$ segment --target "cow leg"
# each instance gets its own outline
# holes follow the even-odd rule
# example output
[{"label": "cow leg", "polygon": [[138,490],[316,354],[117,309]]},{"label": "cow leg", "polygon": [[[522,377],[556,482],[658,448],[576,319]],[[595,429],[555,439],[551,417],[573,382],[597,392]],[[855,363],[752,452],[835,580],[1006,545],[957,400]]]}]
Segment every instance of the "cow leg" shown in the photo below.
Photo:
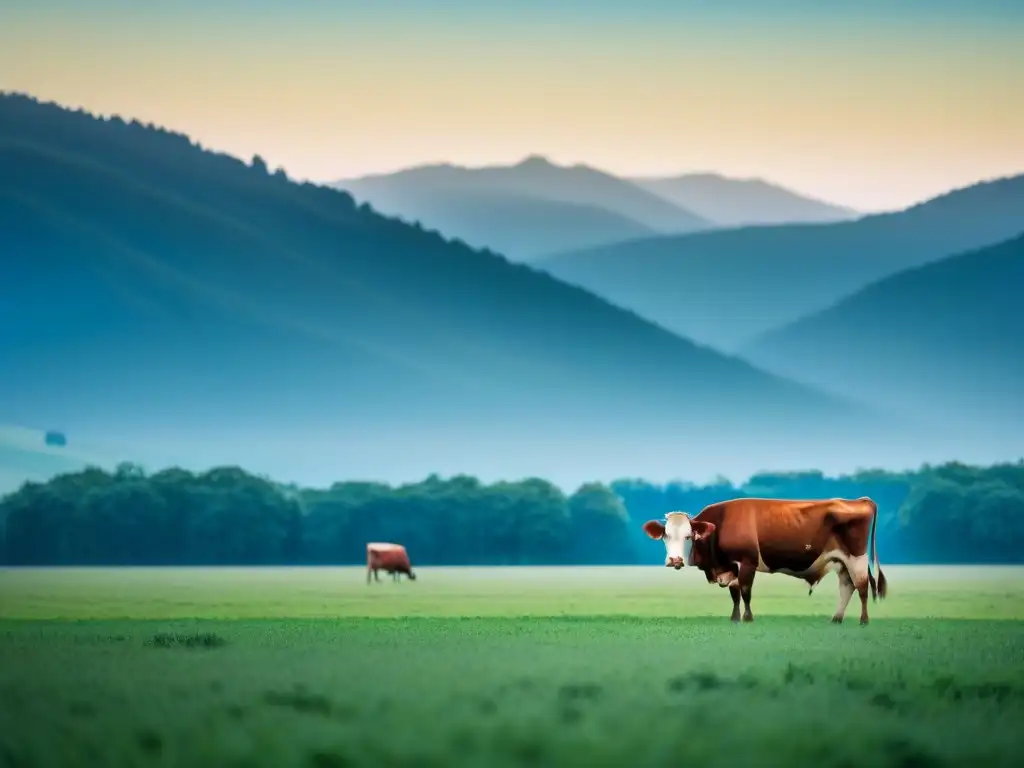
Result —
[{"label": "cow leg", "polygon": [[[845,526],[841,538],[845,549],[848,554],[843,563],[852,583],[852,589],[856,589],[861,599],[861,609],[860,624],[868,624],[867,599],[869,588],[874,597],[877,588],[881,592],[881,585],[877,585],[869,569],[868,549],[871,527],[871,519],[862,517]],[[851,554],[860,550],[864,552],[860,555]]]},{"label": "cow leg", "polygon": [[865,625],[869,623],[868,610],[868,583],[867,580],[862,584],[856,587],[861,601],[861,609],[860,624]]},{"label": "cow leg", "polygon": [[367,569],[366,580],[368,586],[371,582],[371,576],[372,568],[368,565]]},{"label": "cow leg", "polygon": [[869,622],[868,611],[868,599],[869,585],[871,580],[868,565],[868,557],[866,553],[864,555],[850,558],[851,562],[851,576],[853,584],[859,595],[861,603],[860,625],[865,625]]},{"label": "cow leg", "polygon": [[731,585],[729,589],[733,604],[733,608],[730,621],[739,623],[740,619],[740,600],[741,594],[739,586],[735,585]]},{"label": "cow leg", "polygon": [[836,610],[831,620],[834,623],[842,623],[844,618],[846,608],[852,597],[854,590],[854,583],[852,577],[845,567],[841,567],[837,573],[839,582],[839,596]]},{"label": "cow leg", "polygon": [[373,572],[374,580],[378,583],[380,582],[379,575],[379,569],[375,568],[374,567]]},{"label": "cow leg", "polygon": [[738,577],[739,587],[744,604],[744,610],[742,621],[747,622],[752,622],[754,618],[751,611],[751,597],[752,587],[756,571],[756,565],[746,561],[741,563]]}]

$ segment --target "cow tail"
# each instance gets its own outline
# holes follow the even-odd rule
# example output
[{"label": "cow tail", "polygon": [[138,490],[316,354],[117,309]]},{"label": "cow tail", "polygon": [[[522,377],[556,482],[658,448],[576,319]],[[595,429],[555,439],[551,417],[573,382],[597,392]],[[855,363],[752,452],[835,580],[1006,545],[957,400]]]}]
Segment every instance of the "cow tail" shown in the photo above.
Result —
[{"label": "cow tail", "polygon": [[872,583],[872,594],[873,600],[876,599],[874,585],[874,579],[871,578],[871,561],[873,558],[877,571],[877,597],[885,599],[887,592],[887,583],[877,554],[876,537],[876,533],[878,522],[878,512],[877,505],[874,505],[871,533],[871,554],[869,557],[869,579]]}]

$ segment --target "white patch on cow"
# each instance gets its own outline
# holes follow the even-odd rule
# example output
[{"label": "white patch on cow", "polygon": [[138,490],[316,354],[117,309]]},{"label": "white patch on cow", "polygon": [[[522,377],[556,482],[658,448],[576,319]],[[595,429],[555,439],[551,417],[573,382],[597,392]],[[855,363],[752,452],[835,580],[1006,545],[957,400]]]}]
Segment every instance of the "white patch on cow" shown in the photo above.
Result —
[{"label": "white patch on cow", "polygon": [[[684,563],[688,563],[688,558],[692,558],[692,540],[693,532],[689,517],[684,512],[670,512],[666,515],[665,528],[665,533],[663,538],[666,549],[666,565],[670,565],[675,560],[680,560]],[[688,541],[691,549],[687,550],[686,545]]]}]

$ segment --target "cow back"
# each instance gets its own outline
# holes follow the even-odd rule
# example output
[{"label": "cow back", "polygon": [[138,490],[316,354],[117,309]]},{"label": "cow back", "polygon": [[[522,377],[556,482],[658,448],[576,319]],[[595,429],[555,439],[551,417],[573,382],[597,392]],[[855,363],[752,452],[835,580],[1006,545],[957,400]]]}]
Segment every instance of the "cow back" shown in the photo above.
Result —
[{"label": "cow back", "polygon": [[404,546],[395,544],[386,544],[382,545],[370,544],[368,548],[368,562],[370,567],[387,570],[400,569],[408,569],[410,564],[406,550]]},{"label": "cow back", "polygon": [[869,510],[861,501],[847,501],[839,499],[817,500],[786,500],[755,498],[742,498],[710,505],[696,519],[706,519],[716,525],[718,554],[729,562],[743,558],[756,559],[761,569],[794,571],[798,572],[810,567],[825,551],[843,548],[841,537],[837,536],[837,528]]}]

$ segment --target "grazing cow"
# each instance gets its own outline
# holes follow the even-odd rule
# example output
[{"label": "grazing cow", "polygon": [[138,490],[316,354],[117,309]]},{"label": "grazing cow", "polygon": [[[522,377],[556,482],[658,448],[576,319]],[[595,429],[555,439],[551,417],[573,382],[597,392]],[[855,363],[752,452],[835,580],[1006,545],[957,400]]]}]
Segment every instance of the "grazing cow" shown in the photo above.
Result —
[{"label": "grazing cow", "polygon": [[376,581],[380,581],[378,571],[382,570],[391,575],[394,581],[398,581],[403,573],[411,580],[415,580],[416,576],[412,570],[409,558],[404,546],[392,543],[373,542],[367,544],[367,584],[370,584],[371,574]]},{"label": "grazing cow", "polygon": [[[733,603],[732,621],[740,621],[739,605],[741,596],[744,603],[743,621],[752,621],[751,590],[756,572],[783,573],[805,580],[809,586],[809,595],[828,570],[836,570],[839,580],[839,601],[831,621],[841,624],[847,606],[855,590],[859,593],[861,604],[860,624],[868,624],[867,597],[869,585],[873,600],[887,597],[887,583],[878,560],[875,538],[877,523],[877,506],[869,497],[856,499],[786,500],[743,498],[711,504],[693,518],[682,512],[669,512],[664,522],[650,520],[642,527],[650,538],[664,541],[667,552],[665,566],[678,569],[689,563],[703,571],[708,582],[729,588]],[[878,569],[877,591],[871,568],[872,558]]]}]

